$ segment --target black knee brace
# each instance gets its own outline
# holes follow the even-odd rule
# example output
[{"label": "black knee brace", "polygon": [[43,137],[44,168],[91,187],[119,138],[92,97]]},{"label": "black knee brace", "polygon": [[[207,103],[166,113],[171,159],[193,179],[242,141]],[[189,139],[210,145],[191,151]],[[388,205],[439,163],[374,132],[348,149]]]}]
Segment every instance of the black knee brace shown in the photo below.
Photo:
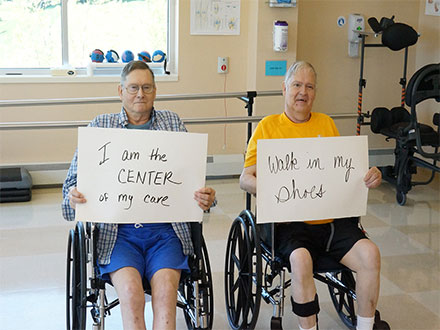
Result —
[{"label": "black knee brace", "polygon": [[313,315],[318,314],[320,310],[318,298],[318,294],[315,294],[315,296],[314,300],[306,303],[301,304],[294,302],[293,298],[291,296],[292,309],[293,313],[301,317],[307,317]]}]

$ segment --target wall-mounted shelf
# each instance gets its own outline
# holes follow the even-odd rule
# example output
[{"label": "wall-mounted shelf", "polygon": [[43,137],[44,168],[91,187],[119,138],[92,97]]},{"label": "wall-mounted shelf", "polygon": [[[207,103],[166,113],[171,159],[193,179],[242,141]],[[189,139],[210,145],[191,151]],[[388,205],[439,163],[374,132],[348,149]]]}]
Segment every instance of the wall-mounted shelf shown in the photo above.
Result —
[{"label": "wall-mounted shelf", "polygon": [[296,7],[297,1],[297,0],[284,1],[276,0],[269,0],[271,1],[267,2],[269,5],[269,7],[273,7],[284,8]]}]

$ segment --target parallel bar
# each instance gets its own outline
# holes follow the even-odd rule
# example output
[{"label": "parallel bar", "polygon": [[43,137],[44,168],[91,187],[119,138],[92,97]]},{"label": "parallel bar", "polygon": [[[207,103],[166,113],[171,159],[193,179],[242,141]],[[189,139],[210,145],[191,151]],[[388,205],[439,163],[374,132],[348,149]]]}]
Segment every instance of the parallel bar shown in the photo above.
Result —
[{"label": "parallel bar", "polygon": [[[0,122],[0,130],[16,130],[39,129],[62,129],[82,127],[88,125],[90,121],[85,120],[83,121],[61,121],[39,122]],[[264,116],[246,116],[244,117],[223,117],[201,118],[186,118],[182,119],[183,123],[187,125],[202,124],[226,124],[259,122]],[[356,118],[358,114],[345,113],[340,114],[330,114],[329,116],[335,119],[341,119]]]},{"label": "parallel bar", "polygon": [[[33,106],[58,105],[92,104],[111,103],[121,103],[120,99],[117,95],[113,97],[100,97],[78,98],[43,99],[12,100],[0,100],[0,107],[10,107]],[[190,100],[218,99],[247,97],[247,92],[231,92],[229,93],[196,94],[184,94],[162,95],[158,95],[155,101],[167,101]],[[268,91],[256,92],[258,96],[278,96],[282,95],[282,91],[278,90],[279,91]]]},{"label": "parallel bar", "polygon": [[115,103],[121,102],[118,96],[113,97],[101,97],[79,98],[73,98],[51,99],[38,99],[16,100],[0,100],[0,107],[10,107],[33,106],[60,105],[87,104]]},{"label": "parallel bar", "polygon": [[0,130],[16,130],[37,129],[60,129],[75,128],[83,126],[87,126],[91,121],[51,121],[49,122],[14,122],[0,123]]},{"label": "parallel bar", "polygon": [[[89,121],[52,121],[50,122],[18,122],[0,123],[0,130],[8,130],[31,129],[57,129],[74,128],[86,126],[91,122]],[[214,124],[235,123],[239,123],[256,122],[260,121],[264,117],[260,116],[251,118],[246,116],[247,117],[225,117],[203,118],[194,118],[182,119],[184,124]]]}]

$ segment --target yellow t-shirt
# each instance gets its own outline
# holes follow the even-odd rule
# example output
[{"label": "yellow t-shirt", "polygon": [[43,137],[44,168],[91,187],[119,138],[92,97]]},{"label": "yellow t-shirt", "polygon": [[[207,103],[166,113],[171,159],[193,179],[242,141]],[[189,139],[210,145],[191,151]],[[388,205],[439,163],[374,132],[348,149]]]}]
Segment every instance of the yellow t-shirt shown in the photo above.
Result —
[{"label": "yellow t-shirt", "polygon": [[[244,166],[248,167],[256,164],[257,152],[257,141],[260,139],[295,138],[324,137],[340,136],[340,135],[332,119],[327,114],[312,112],[309,121],[302,123],[295,123],[290,120],[284,112],[280,114],[271,115],[264,118],[260,121],[251,138],[248,144]],[[326,220],[306,221],[306,223],[315,224],[320,224],[332,222],[334,219],[328,219]]]}]

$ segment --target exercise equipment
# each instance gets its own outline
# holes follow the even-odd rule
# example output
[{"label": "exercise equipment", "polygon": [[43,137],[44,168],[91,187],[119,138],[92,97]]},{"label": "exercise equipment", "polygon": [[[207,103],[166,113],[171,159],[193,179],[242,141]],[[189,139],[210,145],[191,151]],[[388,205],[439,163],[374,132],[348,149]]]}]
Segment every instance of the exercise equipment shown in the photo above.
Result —
[{"label": "exercise equipment", "polygon": [[32,192],[31,190],[32,186],[32,179],[29,173],[26,169],[22,168],[0,168],[0,203],[9,202],[25,202],[31,200]]},{"label": "exercise equipment", "polygon": [[[436,128],[418,122],[418,104],[429,99],[433,99],[440,103],[440,64],[428,64],[421,68],[411,77],[406,91],[405,102],[410,108],[410,113],[403,107],[395,107],[390,110],[383,108],[374,109],[371,116],[371,128],[374,133],[385,135],[387,140],[394,139],[396,144],[394,149],[395,159],[394,165],[380,168],[384,179],[396,186],[396,199],[399,205],[406,204],[406,195],[413,186],[430,184],[434,178],[436,172],[440,172],[440,167],[436,164],[440,159],[440,154],[439,150],[440,142],[439,112],[433,114],[432,122]],[[431,171],[430,177],[425,181],[418,182],[412,181],[412,175],[417,173],[417,167],[422,167]]]},{"label": "exercise equipment", "polygon": [[[436,163],[439,159],[438,148],[440,144],[438,123],[439,113],[434,114],[433,123],[438,127],[435,129],[428,125],[419,123],[417,119],[417,105],[424,100],[432,98],[439,102],[439,64],[429,64],[418,70],[412,77],[407,87],[406,82],[408,55],[408,48],[416,43],[418,39],[418,34],[411,26],[401,23],[394,23],[394,16],[390,18],[383,17],[379,23],[375,17],[367,19],[375,34],[382,34],[382,44],[366,44],[365,38],[372,33],[360,33],[361,41],[361,59],[358,102],[358,117],[356,134],[360,135],[361,125],[370,125],[372,132],[385,135],[387,140],[396,139],[396,145],[394,150],[395,160],[394,165],[380,168],[384,179],[396,186],[396,199],[399,205],[406,204],[406,194],[416,185],[429,184],[433,180],[435,173],[440,171]],[[377,107],[370,113],[362,113],[362,96],[363,90],[366,86],[366,81],[363,77],[364,63],[364,53],[366,47],[386,47],[394,51],[404,50],[404,58],[403,75],[399,82],[402,86],[400,106],[393,107],[390,111],[384,107]],[[412,182],[412,175],[417,173],[417,167],[426,168],[433,172],[428,180],[421,182]],[[426,147],[433,148],[433,152],[426,151]],[[410,112],[405,108],[405,104],[410,108]],[[365,118],[371,118],[370,122],[366,122]]]},{"label": "exercise equipment", "polygon": [[90,55],[92,62],[97,63],[102,63],[104,60],[104,55],[103,51],[99,49],[94,49]]},{"label": "exercise equipment", "polygon": [[119,54],[114,50],[110,50],[106,53],[105,57],[108,63],[117,63],[119,60]]},{"label": "exercise equipment", "polygon": [[[394,23],[394,15],[390,18],[382,17],[380,22],[374,17],[369,18],[368,22],[374,33],[364,32],[358,32],[361,39],[361,51],[360,72],[357,114],[358,114],[356,134],[360,136],[361,126],[364,125],[370,125],[370,122],[366,122],[365,119],[371,117],[369,112],[365,113],[362,112],[362,104],[363,90],[366,86],[366,79],[364,79],[365,48],[374,47],[386,47],[393,51],[398,51],[404,49],[404,61],[402,77],[399,82],[401,86],[401,95],[400,106],[405,107],[406,82],[408,57],[408,48],[416,43],[418,39],[418,34],[412,27],[403,23]],[[382,38],[381,43],[366,43],[366,38],[372,34],[378,36],[380,33]]]}]

